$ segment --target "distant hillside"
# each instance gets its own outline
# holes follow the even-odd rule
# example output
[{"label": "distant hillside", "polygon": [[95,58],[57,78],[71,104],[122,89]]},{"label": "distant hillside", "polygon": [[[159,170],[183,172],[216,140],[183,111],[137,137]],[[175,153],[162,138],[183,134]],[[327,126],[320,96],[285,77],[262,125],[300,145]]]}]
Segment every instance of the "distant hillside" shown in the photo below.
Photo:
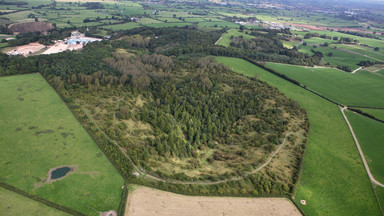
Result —
[{"label": "distant hillside", "polygon": [[8,27],[14,32],[24,33],[29,32],[44,32],[49,30],[53,28],[52,24],[51,23],[43,22],[26,22],[24,23],[13,24]]}]

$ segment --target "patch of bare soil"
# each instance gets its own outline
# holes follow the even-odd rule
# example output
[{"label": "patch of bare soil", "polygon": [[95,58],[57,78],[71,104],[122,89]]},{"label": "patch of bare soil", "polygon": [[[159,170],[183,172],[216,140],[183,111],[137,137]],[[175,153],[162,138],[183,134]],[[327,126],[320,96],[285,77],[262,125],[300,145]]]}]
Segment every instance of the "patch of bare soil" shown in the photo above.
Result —
[{"label": "patch of bare soil", "polygon": [[27,56],[35,53],[45,48],[45,45],[40,44],[36,42],[35,43],[31,43],[29,44],[16,47],[13,49],[7,52],[8,55],[20,55]]},{"label": "patch of bare soil", "polygon": [[26,22],[24,23],[11,24],[9,27],[13,32],[23,33],[30,32],[46,32],[54,27],[52,25],[51,23],[43,22]]},{"label": "patch of bare soil", "polygon": [[292,25],[292,26],[304,28],[309,30],[320,31],[324,31],[331,30],[338,31],[339,29],[345,31],[360,32],[364,33],[368,33],[372,34],[374,32],[370,31],[365,31],[360,29],[350,28],[342,28],[344,27],[338,28],[330,27],[320,26],[304,24],[290,23],[283,23],[286,25]]},{"label": "patch of bare soil", "polygon": [[263,215],[286,216],[297,216],[301,215],[300,211],[287,199],[283,198],[250,198],[228,197],[212,197],[190,196],[186,196],[144,187],[139,187],[133,192],[129,194],[127,204],[125,215],[128,216],[149,216],[153,215],[160,216],[216,216],[220,215],[231,216],[254,216]]}]

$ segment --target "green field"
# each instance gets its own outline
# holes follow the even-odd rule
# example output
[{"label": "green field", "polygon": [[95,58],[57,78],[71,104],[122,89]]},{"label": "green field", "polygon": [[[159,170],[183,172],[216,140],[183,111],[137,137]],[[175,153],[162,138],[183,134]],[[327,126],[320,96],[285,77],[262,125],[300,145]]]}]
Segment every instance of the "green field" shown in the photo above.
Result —
[{"label": "green field", "polygon": [[163,22],[171,23],[175,23],[184,22],[181,20],[176,18],[166,17],[161,17],[156,19]]},{"label": "green field", "polygon": [[380,109],[373,109],[357,108],[359,109],[366,113],[370,114],[377,118],[378,119],[383,120],[384,122],[384,110]]},{"label": "green field", "polygon": [[36,216],[44,215],[57,216],[70,216],[66,213],[47,206],[41,203],[31,199],[18,194],[9,190],[0,187],[0,215],[15,216],[23,215]]},{"label": "green field", "polygon": [[[121,187],[124,183],[124,180],[76,119],[71,112],[40,74],[23,75],[0,78],[0,131],[0,149],[0,177],[1,181],[11,185],[29,193],[87,214],[98,215],[96,211],[104,211],[112,209],[118,210],[122,192]],[[74,167],[72,174],[51,183],[45,182],[48,177],[48,171],[53,168],[66,165]]]},{"label": "green field", "polygon": [[[334,31],[309,31],[312,33],[319,33],[320,35],[325,34],[332,37],[337,36],[338,38],[342,37],[347,38],[352,38],[359,41],[359,43],[369,45],[367,46],[375,47],[384,48],[384,41],[375,39],[361,37],[353,35],[347,34],[342,33]],[[304,32],[305,35],[308,32]],[[297,33],[299,32],[294,32]]]},{"label": "green field", "polygon": [[368,163],[371,171],[377,181],[384,183],[384,144],[384,123],[379,122],[358,114],[348,111],[346,114],[352,126],[361,147]]},{"label": "green field", "polygon": [[139,19],[141,20],[137,22],[144,25],[151,24],[164,23],[161,21],[149,18],[141,18],[143,19]]},{"label": "green field", "polygon": [[231,40],[231,36],[236,37],[243,36],[244,39],[250,39],[254,38],[253,36],[246,34],[243,32],[239,32],[239,30],[237,29],[230,29],[225,33],[223,34],[221,39],[220,40],[217,44],[217,45],[221,45],[227,47],[230,45]]},{"label": "green field", "polygon": [[297,66],[273,63],[267,63],[268,67],[286,75],[298,81],[309,88],[331,99],[348,106],[353,106],[384,107],[384,97],[382,93],[384,90],[384,77],[380,76],[364,71],[360,71],[354,74],[349,73],[334,69],[328,68],[309,68]]},{"label": "green field", "polygon": [[304,42],[305,42],[309,44],[324,44],[326,42],[330,44],[330,43],[337,42],[335,41],[330,39],[326,39],[317,37],[311,37],[313,38],[306,39],[302,38]]},{"label": "green field", "polygon": [[147,24],[144,26],[156,28],[173,27],[182,27],[192,25],[191,23],[180,22],[178,23],[161,23],[151,24]]},{"label": "green field", "polygon": [[337,48],[345,50],[350,51],[353,53],[359,54],[366,57],[371,61],[379,61],[384,62],[384,51],[382,50],[378,51],[374,51],[373,48],[364,47],[364,46],[355,45],[337,44],[332,45],[332,46],[336,46]]},{"label": "green field", "polygon": [[382,187],[378,187],[378,185],[375,189],[378,199],[381,204],[382,209],[384,206],[384,188]]},{"label": "green field", "polygon": [[219,62],[224,63],[237,72],[249,76],[256,76],[261,80],[265,81],[276,87],[288,97],[298,101],[307,111],[311,125],[311,133],[310,131],[304,162],[302,177],[297,189],[296,200],[298,204],[302,200],[307,200],[307,205],[299,205],[307,215],[380,215],[379,207],[375,197],[368,178],[353,140],[348,128],[337,106],[313,94],[250,63],[240,59],[223,57],[217,57]]},{"label": "green field", "polygon": [[[300,46],[299,52],[307,53],[311,55],[313,55],[314,54],[310,51],[312,50],[320,52],[324,53],[323,54],[322,63],[325,64],[329,63],[331,65],[335,67],[339,66],[348,66],[350,67],[352,71],[360,67],[360,66],[356,65],[361,61],[364,60],[368,60],[372,61],[372,59],[371,58],[346,52],[342,50],[334,48],[333,44],[326,47],[322,47],[312,48],[314,47],[309,45],[305,46]],[[329,53],[332,53],[332,56],[328,56]]]},{"label": "green field", "polygon": [[113,25],[103,26],[103,28],[108,29],[110,29],[114,31],[125,30],[127,30],[140,27],[141,26],[137,23],[135,22],[130,22],[126,23]]},{"label": "green field", "polygon": [[233,28],[237,28],[241,25],[238,24],[226,21],[223,21],[219,22],[199,22],[198,25],[200,27],[224,27]]}]

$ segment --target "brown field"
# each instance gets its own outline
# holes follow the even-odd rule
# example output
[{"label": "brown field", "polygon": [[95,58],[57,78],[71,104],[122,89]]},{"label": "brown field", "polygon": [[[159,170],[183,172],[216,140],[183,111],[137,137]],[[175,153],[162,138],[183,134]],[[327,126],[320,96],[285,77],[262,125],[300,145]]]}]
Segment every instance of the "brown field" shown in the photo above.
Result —
[{"label": "brown field", "polygon": [[292,204],[290,200],[283,198],[250,198],[228,197],[212,197],[188,196],[171,193],[145,187],[139,187],[128,195],[127,205],[125,215],[128,216],[149,216],[153,215],[160,216],[219,216],[223,215],[228,216],[254,216],[263,215],[286,216],[297,216],[301,215],[300,211]]},{"label": "brown field", "polygon": [[78,50],[84,47],[80,44],[72,45],[65,44],[64,42],[58,42],[42,53],[43,54],[51,54],[56,53],[63,52],[67,50]]},{"label": "brown field", "polygon": [[331,30],[338,31],[339,29],[345,31],[359,32],[373,34],[373,32],[371,31],[365,31],[360,29],[352,28],[344,28],[342,27],[338,28],[332,27],[328,27],[313,25],[304,24],[290,23],[284,23],[282,24],[288,25],[292,25],[292,26],[304,28],[309,30],[320,31],[326,31]]},{"label": "brown field", "polygon": [[31,54],[35,53],[45,48],[47,46],[34,42],[36,43],[31,43],[29,44],[16,47],[6,53],[9,55],[20,55],[27,56]]},{"label": "brown field", "polygon": [[8,27],[14,32],[22,33],[31,32],[36,32],[34,31],[41,32],[45,32],[53,28],[52,24],[51,23],[43,22],[26,22],[24,23],[13,24]]}]

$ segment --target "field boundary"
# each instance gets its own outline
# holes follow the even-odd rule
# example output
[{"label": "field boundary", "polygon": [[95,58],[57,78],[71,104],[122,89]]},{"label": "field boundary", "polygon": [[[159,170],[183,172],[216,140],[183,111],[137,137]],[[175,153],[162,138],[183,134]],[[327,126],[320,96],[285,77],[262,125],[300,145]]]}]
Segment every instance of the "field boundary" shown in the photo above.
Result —
[{"label": "field boundary", "polygon": [[[54,88],[52,86],[48,80],[43,75],[39,73],[49,85],[55,92],[60,98],[61,100],[66,106],[79,123],[85,130],[87,133],[92,139],[96,144],[98,147],[108,159],[113,166],[124,180],[125,181],[124,186],[125,188],[126,182],[128,182],[128,179],[118,167],[112,159],[109,154],[107,154],[105,150],[102,146],[98,141],[82,123],[79,118],[70,107],[63,96]],[[126,196],[126,193],[123,188],[123,191],[122,196],[120,202],[119,209],[117,209],[117,212],[121,213],[120,212],[125,210],[125,206],[126,200],[124,202],[124,196]]]},{"label": "field boundary", "polygon": [[128,186],[127,188],[128,182],[125,182],[123,190],[122,198],[121,199],[119,208],[117,214],[118,212],[118,216],[122,216],[125,215],[126,206],[127,200],[129,193]]},{"label": "field boundary", "polygon": [[290,82],[312,93],[317,95],[322,98],[330,102],[339,106],[343,106],[344,108],[344,105],[337,102],[315,91],[302,84],[298,81],[289,77],[284,74],[278,72],[272,69],[254,61],[249,59],[244,58],[242,59],[261,68],[273,74]]},{"label": "field boundary", "polygon": [[[347,106],[337,102],[313,90],[302,84],[298,81],[278,72],[259,63],[247,59],[243,59],[273,74],[290,82],[314,94],[330,102],[342,107],[347,107]],[[384,108],[373,107],[355,106],[348,106],[348,109],[373,120],[375,120],[379,122],[384,123],[384,121],[377,118],[358,109],[354,109],[354,108],[358,108],[377,109],[384,110]]]},{"label": "field boundary", "polygon": [[77,211],[67,207],[50,201],[39,197],[35,195],[30,194],[24,191],[10,185],[3,182],[0,182],[0,187],[4,188],[4,189],[12,191],[18,194],[33,200],[43,204],[49,207],[51,207],[57,210],[62,211],[75,216],[87,216]]}]

